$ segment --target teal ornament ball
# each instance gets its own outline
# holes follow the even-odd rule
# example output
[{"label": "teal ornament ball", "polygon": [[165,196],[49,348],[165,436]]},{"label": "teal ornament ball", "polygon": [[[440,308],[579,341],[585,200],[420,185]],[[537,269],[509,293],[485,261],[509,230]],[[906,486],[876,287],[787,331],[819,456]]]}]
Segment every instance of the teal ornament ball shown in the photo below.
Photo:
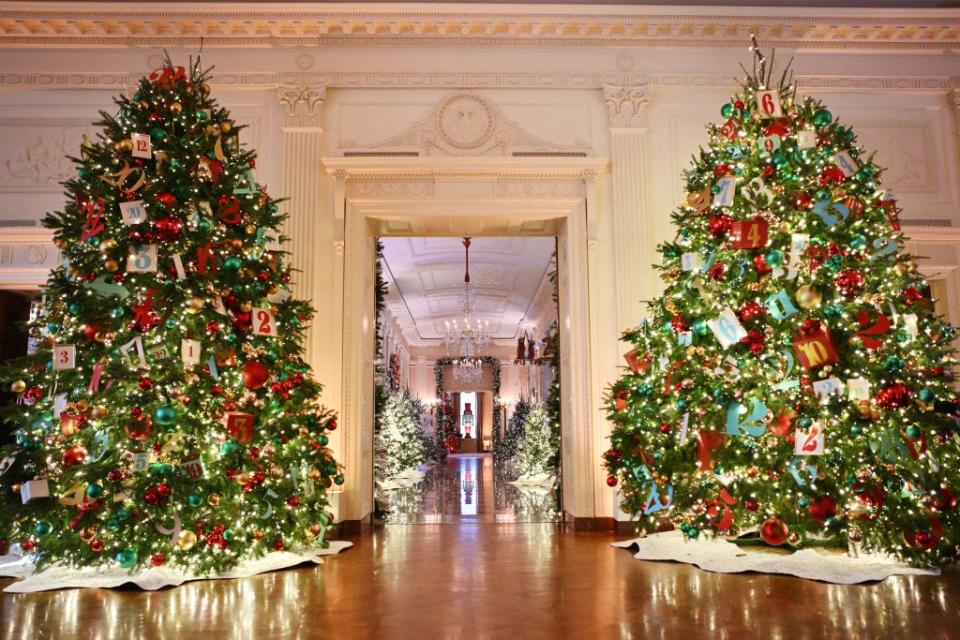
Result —
[{"label": "teal ornament ball", "polygon": [[329,444],[329,440],[328,436],[324,435],[321,435],[317,437],[317,442],[322,446],[326,446]]},{"label": "teal ornament ball", "polygon": [[814,115],[813,121],[815,125],[819,127],[823,127],[828,125],[832,122],[833,118],[832,113],[825,109],[819,109]]},{"label": "teal ornament ball", "polygon": [[802,428],[806,429],[807,428],[812,424],[812,420],[808,417],[803,417],[798,420],[798,425]]},{"label": "teal ornament ball", "polygon": [[224,540],[228,541],[233,540],[235,536],[234,532],[231,529],[227,529],[223,531],[222,535],[224,539]]},{"label": "teal ornament ball", "polygon": [[867,239],[863,234],[858,234],[851,238],[850,245],[851,249],[855,251],[861,251],[867,247]]},{"label": "teal ornament ball", "polygon": [[191,507],[197,507],[201,505],[203,501],[202,496],[196,493],[189,494],[187,499],[188,503]]},{"label": "teal ornament ball", "polygon": [[224,270],[233,272],[237,271],[242,267],[242,263],[241,259],[235,256],[231,256],[224,261],[223,266]]},{"label": "teal ornament ball", "polygon": [[344,484],[345,480],[345,476],[337,474],[334,478],[334,483],[339,486]]},{"label": "teal ornament ball", "polygon": [[234,439],[229,439],[221,445],[221,454],[228,455],[237,452],[239,449],[239,443]]},{"label": "teal ornament ball", "polygon": [[696,539],[699,535],[699,531],[697,527],[690,526],[687,530],[686,532],[687,536],[693,539]]},{"label": "teal ornament ball", "polygon": [[271,203],[267,208],[269,213],[273,214],[277,213],[279,207],[275,204]]},{"label": "teal ornament ball", "polygon": [[860,435],[863,431],[861,426],[856,424],[851,427],[851,432],[855,435]]},{"label": "teal ornament ball", "polygon": [[800,498],[798,501],[798,506],[801,508],[807,508],[809,504],[809,501],[805,498]]},{"label": "teal ornament ball", "polygon": [[91,177],[92,173],[89,168],[84,167],[79,169],[78,174],[78,178],[85,180]]},{"label": "teal ornament ball", "polygon": [[211,221],[207,218],[200,218],[197,224],[198,230],[205,232],[211,228]]},{"label": "teal ornament ball", "polygon": [[163,141],[167,138],[167,132],[163,128],[157,127],[152,129],[150,134],[151,138],[154,143],[159,143]]},{"label": "teal ornament ball", "polygon": [[154,419],[158,424],[165,425],[169,425],[176,421],[177,417],[176,409],[170,405],[164,405],[156,408],[154,412]]},{"label": "teal ornament ball", "polygon": [[95,500],[100,497],[103,493],[103,489],[100,485],[96,484],[91,484],[87,486],[85,491],[86,495]]},{"label": "teal ornament ball", "polygon": [[68,305],[68,312],[72,315],[76,315],[80,314],[83,310],[83,305],[78,302],[73,302]]},{"label": "teal ornament ball", "polygon": [[115,307],[111,310],[110,314],[113,319],[118,319],[123,317],[125,313],[125,309],[122,307]]},{"label": "teal ornament ball", "polygon": [[864,165],[861,169],[861,174],[866,177],[872,177],[875,173],[875,168],[871,165]]},{"label": "teal ornament ball", "polygon": [[675,402],[675,406],[680,410],[685,410],[688,404],[686,399],[682,398],[678,398]]},{"label": "teal ornament ball", "polygon": [[119,509],[116,514],[117,518],[123,521],[129,518],[131,512],[127,509]]},{"label": "teal ornament ball", "polygon": [[766,254],[765,259],[768,265],[772,267],[780,267],[783,263],[783,253],[778,250],[772,250]]},{"label": "teal ornament ball", "polygon": [[53,527],[51,523],[46,521],[43,521],[36,524],[34,531],[36,535],[40,536],[44,536],[48,534],[52,531]]},{"label": "teal ornament ball", "polygon": [[336,474],[338,470],[336,465],[335,463],[331,463],[326,466],[325,470],[327,474],[328,475],[332,475]]},{"label": "teal ornament ball", "polygon": [[735,106],[731,103],[728,102],[722,106],[720,111],[721,115],[725,118],[730,118],[735,112]]},{"label": "teal ornament ball", "polygon": [[119,518],[115,517],[111,517],[106,520],[107,527],[112,531],[118,531],[121,527],[121,522]]},{"label": "teal ornament ball", "polygon": [[131,568],[136,564],[138,557],[137,551],[129,547],[117,552],[115,556],[115,560],[120,567],[125,568]]},{"label": "teal ornament ball", "polygon": [[915,440],[919,439],[922,435],[922,431],[920,427],[916,425],[911,425],[906,429],[906,433],[909,438]]},{"label": "teal ornament ball", "polygon": [[709,326],[706,321],[702,319],[699,319],[694,322],[693,327],[696,334],[702,336],[707,335],[710,331]]},{"label": "teal ornament ball", "polygon": [[690,526],[690,524],[686,522],[682,522],[679,528],[680,528],[681,531],[685,533],[689,530]]},{"label": "teal ornament ball", "polygon": [[920,391],[918,395],[919,399],[923,402],[931,402],[935,397],[934,393],[931,389],[925,388]]},{"label": "teal ornament ball", "polygon": [[177,323],[175,322],[177,321],[172,318],[168,318],[165,322],[165,324],[166,328],[171,329],[175,328]]}]

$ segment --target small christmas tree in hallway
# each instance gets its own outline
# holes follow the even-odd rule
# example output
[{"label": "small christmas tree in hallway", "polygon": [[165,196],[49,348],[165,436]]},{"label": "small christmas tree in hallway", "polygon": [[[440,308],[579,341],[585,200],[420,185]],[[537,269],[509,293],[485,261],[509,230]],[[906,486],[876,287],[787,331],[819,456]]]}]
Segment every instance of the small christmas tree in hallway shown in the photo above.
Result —
[{"label": "small christmas tree in hallway", "polygon": [[416,471],[418,465],[426,462],[425,436],[418,418],[422,409],[417,409],[407,390],[396,390],[389,395],[379,422],[379,428],[375,435],[375,475],[378,480],[390,480]]},{"label": "small christmas tree in hallway", "polygon": [[6,415],[17,424],[16,445],[0,454],[0,536],[44,563],[57,561],[76,566],[114,565],[124,568],[176,565],[198,573],[222,572],[253,556],[321,543],[331,518],[325,489],[344,480],[329,448],[327,432],[337,428],[334,414],[319,405],[320,388],[301,356],[305,327],[313,312],[308,303],[289,298],[290,268],[277,245],[282,218],[276,202],[253,178],[255,153],[240,148],[236,123],[209,95],[208,75],[196,64],[187,69],[169,63],[141,81],[133,96],[117,98],[117,115],[102,113],[101,134],[83,144],[76,177],[64,184],[70,199],[63,212],[48,215],[44,221],[62,252],[64,264],[52,272],[44,291],[43,315],[30,328],[41,344],[36,354],[6,367],[2,375],[20,400]]},{"label": "small christmas tree in hallway", "polygon": [[623,336],[635,348],[626,355],[629,369],[610,389],[608,414],[615,425],[605,457],[609,486],[619,486],[625,507],[650,532],[670,521],[692,539],[706,533],[727,536],[751,534],[770,545],[804,546],[830,544],[887,552],[918,565],[955,560],[960,539],[960,513],[957,508],[960,464],[956,421],[934,409],[937,402],[952,399],[953,328],[937,317],[924,293],[928,285],[904,250],[896,202],[880,185],[881,169],[857,142],[856,134],[813,97],[798,97],[787,72],[777,80],[759,52],[753,72],[720,111],[724,121],[709,127],[709,147],[700,151],[686,175],[688,199],[672,216],[679,235],[660,247],[666,292],[649,305],[650,320]]},{"label": "small christmas tree in hallway", "polygon": [[557,469],[559,449],[559,432],[553,428],[550,420],[541,402],[537,401],[531,404],[524,420],[522,436],[517,447],[516,462],[516,468],[522,477],[531,478],[554,474]]},{"label": "small christmas tree in hallway", "polygon": [[516,403],[508,423],[506,432],[498,445],[500,445],[494,452],[495,459],[499,462],[504,462],[513,458],[516,456],[518,448],[523,436],[523,430],[531,405],[525,398],[521,397]]}]

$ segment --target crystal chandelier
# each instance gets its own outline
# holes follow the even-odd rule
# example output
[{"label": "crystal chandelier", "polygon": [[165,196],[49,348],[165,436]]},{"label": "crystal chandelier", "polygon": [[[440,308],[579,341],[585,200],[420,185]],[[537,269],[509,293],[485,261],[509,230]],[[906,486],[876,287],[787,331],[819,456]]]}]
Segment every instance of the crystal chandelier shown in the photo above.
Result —
[{"label": "crystal chandelier", "polygon": [[469,257],[470,237],[465,237],[462,242],[465,249],[465,270],[463,291],[459,297],[459,304],[464,320],[446,321],[444,337],[448,355],[455,357],[453,364],[453,375],[455,381],[467,384],[478,382],[482,375],[482,353],[489,343],[488,323],[474,320],[473,315],[476,309],[469,273]]}]

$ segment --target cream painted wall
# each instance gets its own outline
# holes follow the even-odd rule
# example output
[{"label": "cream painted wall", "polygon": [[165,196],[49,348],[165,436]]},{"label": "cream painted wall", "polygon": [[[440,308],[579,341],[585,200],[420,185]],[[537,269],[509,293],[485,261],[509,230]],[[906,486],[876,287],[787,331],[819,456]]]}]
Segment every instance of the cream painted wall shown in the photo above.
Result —
[{"label": "cream painted wall", "polygon": [[[609,169],[585,180],[580,198],[588,198],[586,242],[589,289],[577,301],[589,309],[589,386],[581,391],[589,402],[589,439],[564,446],[587,447],[595,464],[575,486],[592,488],[592,494],[567,510],[579,518],[616,516],[616,495],[606,488],[598,460],[608,428],[598,398],[621,364],[618,333],[643,317],[638,300],[655,295],[659,283],[649,269],[656,243],[673,237],[668,214],[683,195],[680,174],[698,145],[705,141],[704,122],[718,119],[739,62],[749,59],[746,50],[704,41],[692,47],[621,48],[545,41],[514,46],[412,45],[394,46],[358,41],[355,46],[206,47],[204,62],[215,66],[215,95],[248,128],[243,140],[258,150],[257,177],[277,196],[286,188],[307,195],[289,204],[299,234],[294,240],[298,263],[310,271],[299,293],[312,298],[319,312],[309,351],[330,405],[341,410],[345,398],[343,310],[346,298],[368,292],[344,292],[344,195],[339,189],[359,188],[325,173],[316,156],[331,157],[413,131],[446,97],[464,90],[478,94],[527,137],[541,140],[544,148],[583,148],[594,157],[610,159]],[[896,48],[786,46],[777,57],[794,56],[800,89],[823,97],[834,113],[856,129],[889,170],[886,184],[899,195],[907,220],[917,220],[909,247],[946,298],[945,307],[954,323],[960,324],[960,183],[957,120],[960,57],[907,42]],[[111,109],[111,95],[132,88],[137,77],[159,65],[160,48],[63,48],[0,42],[0,221],[34,221],[63,204],[58,183],[73,171],[62,157],[75,152],[99,109]],[[45,232],[35,227],[7,228],[0,243],[0,288],[38,287],[58,257]],[[430,179],[420,183],[395,182],[408,198],[418,198],[416,189],[430,189],[430,199],[446,202],[440,195],[471,197],[480,189],[497,189],[520,207],[541,208],[563,188],[544,177],[492,181],[474,177]],[[428,402],[434,395],[433,360],[411,352],[407,374],[410,387]],[[522,386],[512,367],[504,367],[504,397],[517,397]],[[308,161],[285,152],[302,139],[319,140]],[[471,156],[470,148],[455,156],[430,151],[439,167]],[[393,196],[381,186],[367,195],[368,207]],[[196,49],[168,46],[171,56],[181,64]],[[343,427],[332,443],[339,455],[348,453]],[[342,519],[365,517],[348,501]],[[390,183],[389,171],[379,181]]]}]

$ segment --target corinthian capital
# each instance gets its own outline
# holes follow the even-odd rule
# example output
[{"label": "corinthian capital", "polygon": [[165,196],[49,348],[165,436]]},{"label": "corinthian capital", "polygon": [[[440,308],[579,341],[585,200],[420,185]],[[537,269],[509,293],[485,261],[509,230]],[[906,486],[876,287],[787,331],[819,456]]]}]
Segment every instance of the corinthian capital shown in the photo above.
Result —
[{"label": "corinthian capital", "polygon": [[646,108],[650,100],[651,84],[649,77],[634,79],[630,84],[604,84],[603,89],[604,100],[608,108],[609,121],[610,127],[646,127]]},{"label": "corinthian capital", "polygon": [[299,84],[278,87],[278,99],[283,109],[285,127],[308,128],[320,128],[322,107],[325,100],[326,90],[326,85],[318,85],[312,86]]}]

